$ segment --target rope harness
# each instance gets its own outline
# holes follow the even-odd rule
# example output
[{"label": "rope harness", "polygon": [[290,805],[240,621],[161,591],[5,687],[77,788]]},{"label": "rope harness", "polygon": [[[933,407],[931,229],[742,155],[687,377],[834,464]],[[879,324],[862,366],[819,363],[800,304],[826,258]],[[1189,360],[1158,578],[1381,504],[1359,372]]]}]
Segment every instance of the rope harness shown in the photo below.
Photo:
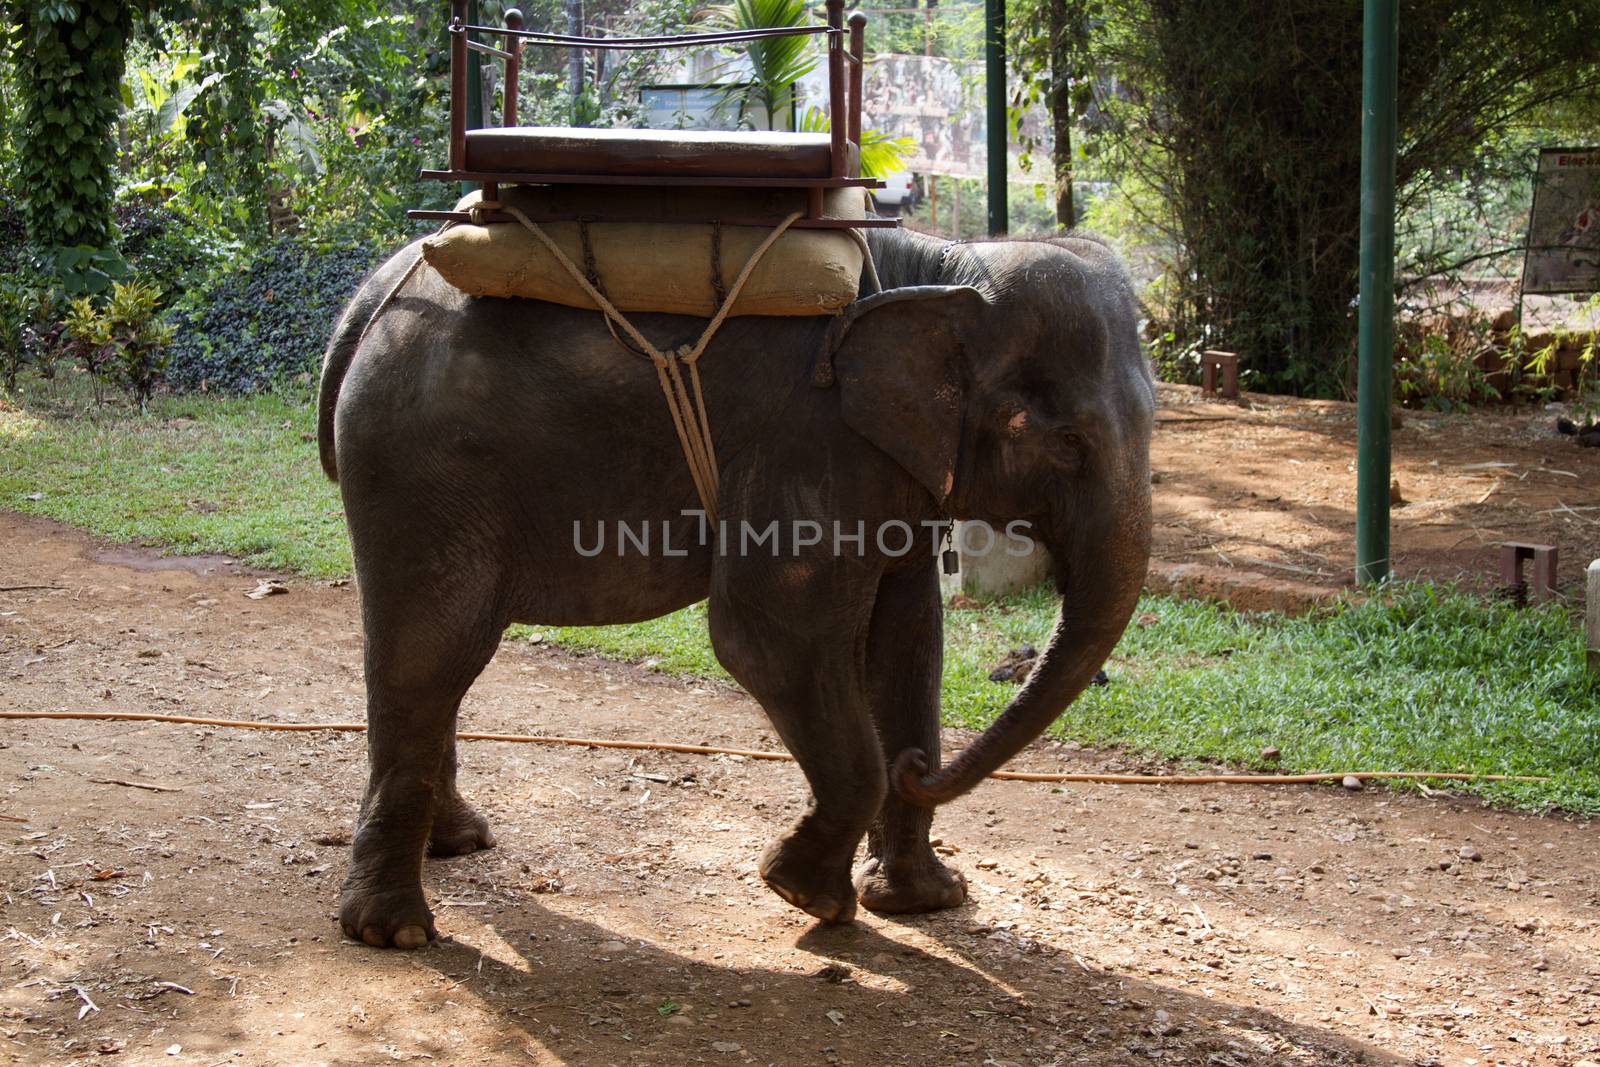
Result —
[{"label": "rope harness", "polygon": [[[610,325],[621,330],[633,343],[624,347],[644,355],[653,364],[692,479],[708,521],[715,524],[718,483],[718,467],[697,363],[730,313],[743,288],[767,252],[803,213],[793,212],[772,230],[753,253],[721,300],[714,315],[696,341],[665,352],[653,344],[616,307],[597,284],[597,271],[592,278],[570,259],[546,231],[515,206],[499,204],[499,208],[517,219],[546,249],[586,293]],[[720,269],[720,239],[717,254]],[[688,369],[687,384],[682,369]],[[475,212],[489,205],[479,205]]]}]

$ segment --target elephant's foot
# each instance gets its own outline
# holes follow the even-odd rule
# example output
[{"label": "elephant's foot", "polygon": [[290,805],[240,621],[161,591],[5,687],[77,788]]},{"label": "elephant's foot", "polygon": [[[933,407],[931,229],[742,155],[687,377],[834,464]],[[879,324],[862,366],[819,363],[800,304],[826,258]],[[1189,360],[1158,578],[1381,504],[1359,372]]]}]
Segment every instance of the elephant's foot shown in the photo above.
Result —
[{"label": "elephant's foot", "polygon": [[847,866],[829,862],[801,843],[797,834],[790,833],[772,845],[763,856],[758,871],[770,888],[790,904],[825,922],[840,924],[854,921],[856,901]]},{"label": "elephant's foot", "polygon": [[389,888],[380,890],[372,887],[380,883],[378,879],[353,875],[346,880],[341,892],[340,923],[345,935],[374,947],[392,947],[409,950],[421,948],[438,935],[419,882],[405,889]]},{"label": "elephant's foot", "polygon": [[428,852],[430,856],[443,857],[466,855],[481,849],[493,849],[497,842],[488,825],[488,821],[457,794],[452,791],[440,804],[435,814],[429,839]]},{"label": "elephant's foot", "polygon": [[870,858],[856,879],[855,886],[860,904],[871,912],[887,914],[923,913],[958,906],[967,899],[966,880],[959,872],[941,863],[930,855],[921,862],[913,864],[888,864],[878,858]]}]

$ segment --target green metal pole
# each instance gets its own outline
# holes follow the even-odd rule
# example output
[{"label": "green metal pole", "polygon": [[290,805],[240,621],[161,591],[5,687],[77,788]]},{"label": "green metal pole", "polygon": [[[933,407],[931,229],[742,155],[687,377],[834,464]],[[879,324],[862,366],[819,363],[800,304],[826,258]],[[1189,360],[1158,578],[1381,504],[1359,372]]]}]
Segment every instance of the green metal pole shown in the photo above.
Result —
[{"label": "green metal pole", "polygon": [[1008,165],[1007,88],[1005,46],[1005,30],[1006,16],[1004,0],[985,0],[986,123],[987,140],[988,229],[991,234],[1002,234],[1008,232],[1007,182]]},{"label": "green metal pole", "polygon": [[1397,42],[1398,38],[1397,0],[1365,0],[1361,191],[1358,403],[1358,461],[1356,533],[1356,581],[1361,584],[1381,583],[1391,575],[1390,529],[1391,415],[1393,363]]}]

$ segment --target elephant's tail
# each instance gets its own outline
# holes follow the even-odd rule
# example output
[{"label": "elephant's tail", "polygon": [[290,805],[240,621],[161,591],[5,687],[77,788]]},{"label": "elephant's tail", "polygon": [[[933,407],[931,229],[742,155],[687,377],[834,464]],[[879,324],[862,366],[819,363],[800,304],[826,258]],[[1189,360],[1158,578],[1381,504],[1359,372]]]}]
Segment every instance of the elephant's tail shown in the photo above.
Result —
[{"label": "elephant's tail", "polygon": [[358,290],[343,311],[325,353],[319,387],[317,433],[321,466],[330,481],[338,482],[338,472],[335,439],[335,416],[341,385],[369,327],[422,261],[419,245],[413,244],[392,257],[377,269]]}]

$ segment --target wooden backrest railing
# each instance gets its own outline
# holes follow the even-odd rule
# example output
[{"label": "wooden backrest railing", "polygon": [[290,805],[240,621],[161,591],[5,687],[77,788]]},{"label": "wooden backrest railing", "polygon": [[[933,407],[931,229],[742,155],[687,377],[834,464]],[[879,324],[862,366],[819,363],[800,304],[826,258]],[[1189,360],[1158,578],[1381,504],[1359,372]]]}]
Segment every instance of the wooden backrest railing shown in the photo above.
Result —
[{"label": "wooden backrest railing", "polygon": [[[466,0],[452,0],[449,30],[451,37],[451,92],[449,168],[453,173],[465,170],[467,137],[467,52],[474,51],[503,60],[506,67],[502,127],[517,125],[519,75],[523,44],[598,50],[634,50],[709,46],[780,37],[826,34],[832,169],[834,178],[851,177],[859,157],[866,15],[858,11],[850,17],[848,31],[843,18],[844,0],[826,0],[827,21],[824,25],[727,30],[703,33],[630,37],[584,37],[523,29],[523,14],[515,8],[507,10],[503,27],[468,24]],[[471,39],[473,33],[502,37],[503,49]]]}]

